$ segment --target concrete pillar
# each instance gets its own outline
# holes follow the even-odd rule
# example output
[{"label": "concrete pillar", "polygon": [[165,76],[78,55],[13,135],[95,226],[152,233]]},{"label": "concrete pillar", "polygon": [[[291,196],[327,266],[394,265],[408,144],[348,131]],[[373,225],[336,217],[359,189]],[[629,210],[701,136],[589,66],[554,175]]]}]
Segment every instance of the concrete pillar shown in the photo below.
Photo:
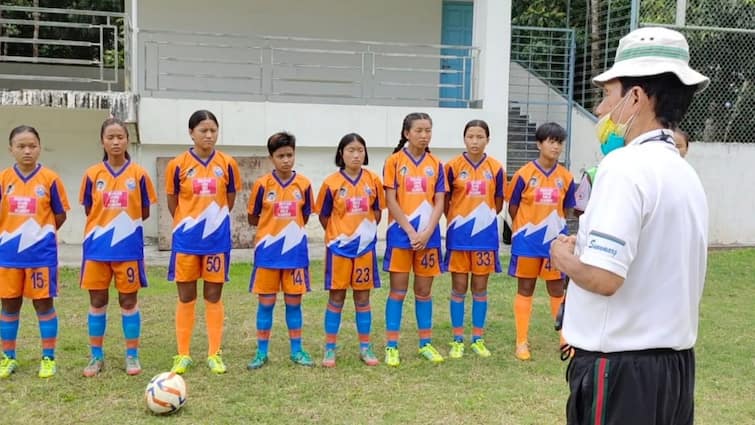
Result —
[{"label": "concrete pillar", "polygon": [[[509,1],[495,0],[474,0],[473,44],[481,49],[477,74],[478,78],[478,84],[477,97],[482,100],[483,114],[491,129],[491,142],[486,151],[504,164],[506,159],[509,95],[508,97],[511,33],[511,5]],[[508,175],[516,170],[507,170]]]}]

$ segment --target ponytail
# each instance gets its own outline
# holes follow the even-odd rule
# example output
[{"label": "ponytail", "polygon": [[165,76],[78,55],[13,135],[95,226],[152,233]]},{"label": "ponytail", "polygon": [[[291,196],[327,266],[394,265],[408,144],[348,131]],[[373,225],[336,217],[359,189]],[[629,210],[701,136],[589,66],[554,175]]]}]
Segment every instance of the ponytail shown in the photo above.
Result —
[{"label": "ponytail", "polygon": [[404,137],[403,132],[403,130],[402,129],[402,134],[397,146],[394,148],[393,153],[396,153],[403,149],[408,140]]}]

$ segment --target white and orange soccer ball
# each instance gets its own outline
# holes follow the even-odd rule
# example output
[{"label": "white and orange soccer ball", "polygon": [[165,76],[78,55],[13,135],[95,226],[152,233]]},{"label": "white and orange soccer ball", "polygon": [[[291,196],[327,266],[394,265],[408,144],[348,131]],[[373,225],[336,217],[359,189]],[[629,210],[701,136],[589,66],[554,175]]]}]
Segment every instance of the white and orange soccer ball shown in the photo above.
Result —
[{"label": "white and orange soccer ball", "polygon": [[164,372],[153,377],[147,386],[145,392],[145,400],[148,408],[156,414],[168,414],[176,412],[186,403],[187,397],[186,384],[181,376],[171,372]]}]

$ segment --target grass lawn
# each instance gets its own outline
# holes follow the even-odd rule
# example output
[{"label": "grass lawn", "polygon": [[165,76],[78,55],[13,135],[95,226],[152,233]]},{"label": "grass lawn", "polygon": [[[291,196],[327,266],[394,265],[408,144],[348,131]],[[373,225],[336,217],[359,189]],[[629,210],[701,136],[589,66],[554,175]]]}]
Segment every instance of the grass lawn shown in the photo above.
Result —
[{"label": "grass lawn", "polygon": [[[202,303],[198,303],[197,323],[192,348],[195,365],[185,376],[189,393],[187,406],[170,419],[148,415],[141,396],[150,377],[170,368],[175,350],[174,323],[175,287],[164,280],[165,268],[150,268],[151,286],[140,293],[143,324],[141,359],[145,373],[136,377],[125,376],[123,361],[123,340],[116,296],[111,296],[108,329],[105,340],[106,370],[96,378],[86,379],[80,375],[88,357],[86,322],[88,295],[77,287],[77,269],[62,269],[62,292],[56,303],[61,329],[58,347],[58,376],[45,381],[36,376],[40,354],[36,321],[30,302],[23,308],[18,346],[20,369],[10,379],[2,381],[2,424],[149,423],[355,423],[563,424],[567,387],[563,376],[567,365],[558,359],[558,338],[552,327],[544,285],[538,285],[530,333],[534,361],[523,363],[513,357],[514,330],[511,304],[516,282],[503,274],[492,278],[488,294],[490,302],[486,340],[494,356],[483,360],[469,352],[463,359],[432,366],[416,356],[417,337],[412,295],[407,296],[401,340],[402,365],[398,368],[363,366],[358,359],[352,302],[346,304],[339,344],[338,366],[334,369],[296,367],[288,359],[288,343],[281,297],[277,304],[270,348],[271,363],[261,370],[250,372],[244,367],[255,350],[255,298],[247,292],[250,266],[236,263],[232,268],[232,280],[225,288],[226,319],[223,355],[230,372],[222,376],[213,376],[204,364],[206,349]],[[697,349],[697,424],[755,424],[755,341],[753,337],[755,286],[755,249],[711,252]],[[321,289],[322,263],[312,264],[313,291],[304,298],[304,344],[319,364],[324,338],[322,320],[328,295]],[[450,276],[446,274],[435,283],[434,341],[445,356],[451,333],[448,307]],[[387,276],[383,275],[384,288],[373,292],[373,339],[377,353],[382,357]]]}]

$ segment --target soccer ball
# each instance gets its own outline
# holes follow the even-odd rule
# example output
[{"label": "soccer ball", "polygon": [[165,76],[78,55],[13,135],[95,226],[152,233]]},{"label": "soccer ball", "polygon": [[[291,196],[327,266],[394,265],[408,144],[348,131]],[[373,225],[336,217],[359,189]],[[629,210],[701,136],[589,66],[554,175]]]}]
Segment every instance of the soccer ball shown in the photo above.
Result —
[{"label": "soccer ball", "polygon": [[168,414],[176,412],[185,404],[187,395],[185,382],[181,376],[171,372],[164,372],[153,377],[147,386],[145,392],[145,400],[148,408],[153,412],[157,414]]}]

